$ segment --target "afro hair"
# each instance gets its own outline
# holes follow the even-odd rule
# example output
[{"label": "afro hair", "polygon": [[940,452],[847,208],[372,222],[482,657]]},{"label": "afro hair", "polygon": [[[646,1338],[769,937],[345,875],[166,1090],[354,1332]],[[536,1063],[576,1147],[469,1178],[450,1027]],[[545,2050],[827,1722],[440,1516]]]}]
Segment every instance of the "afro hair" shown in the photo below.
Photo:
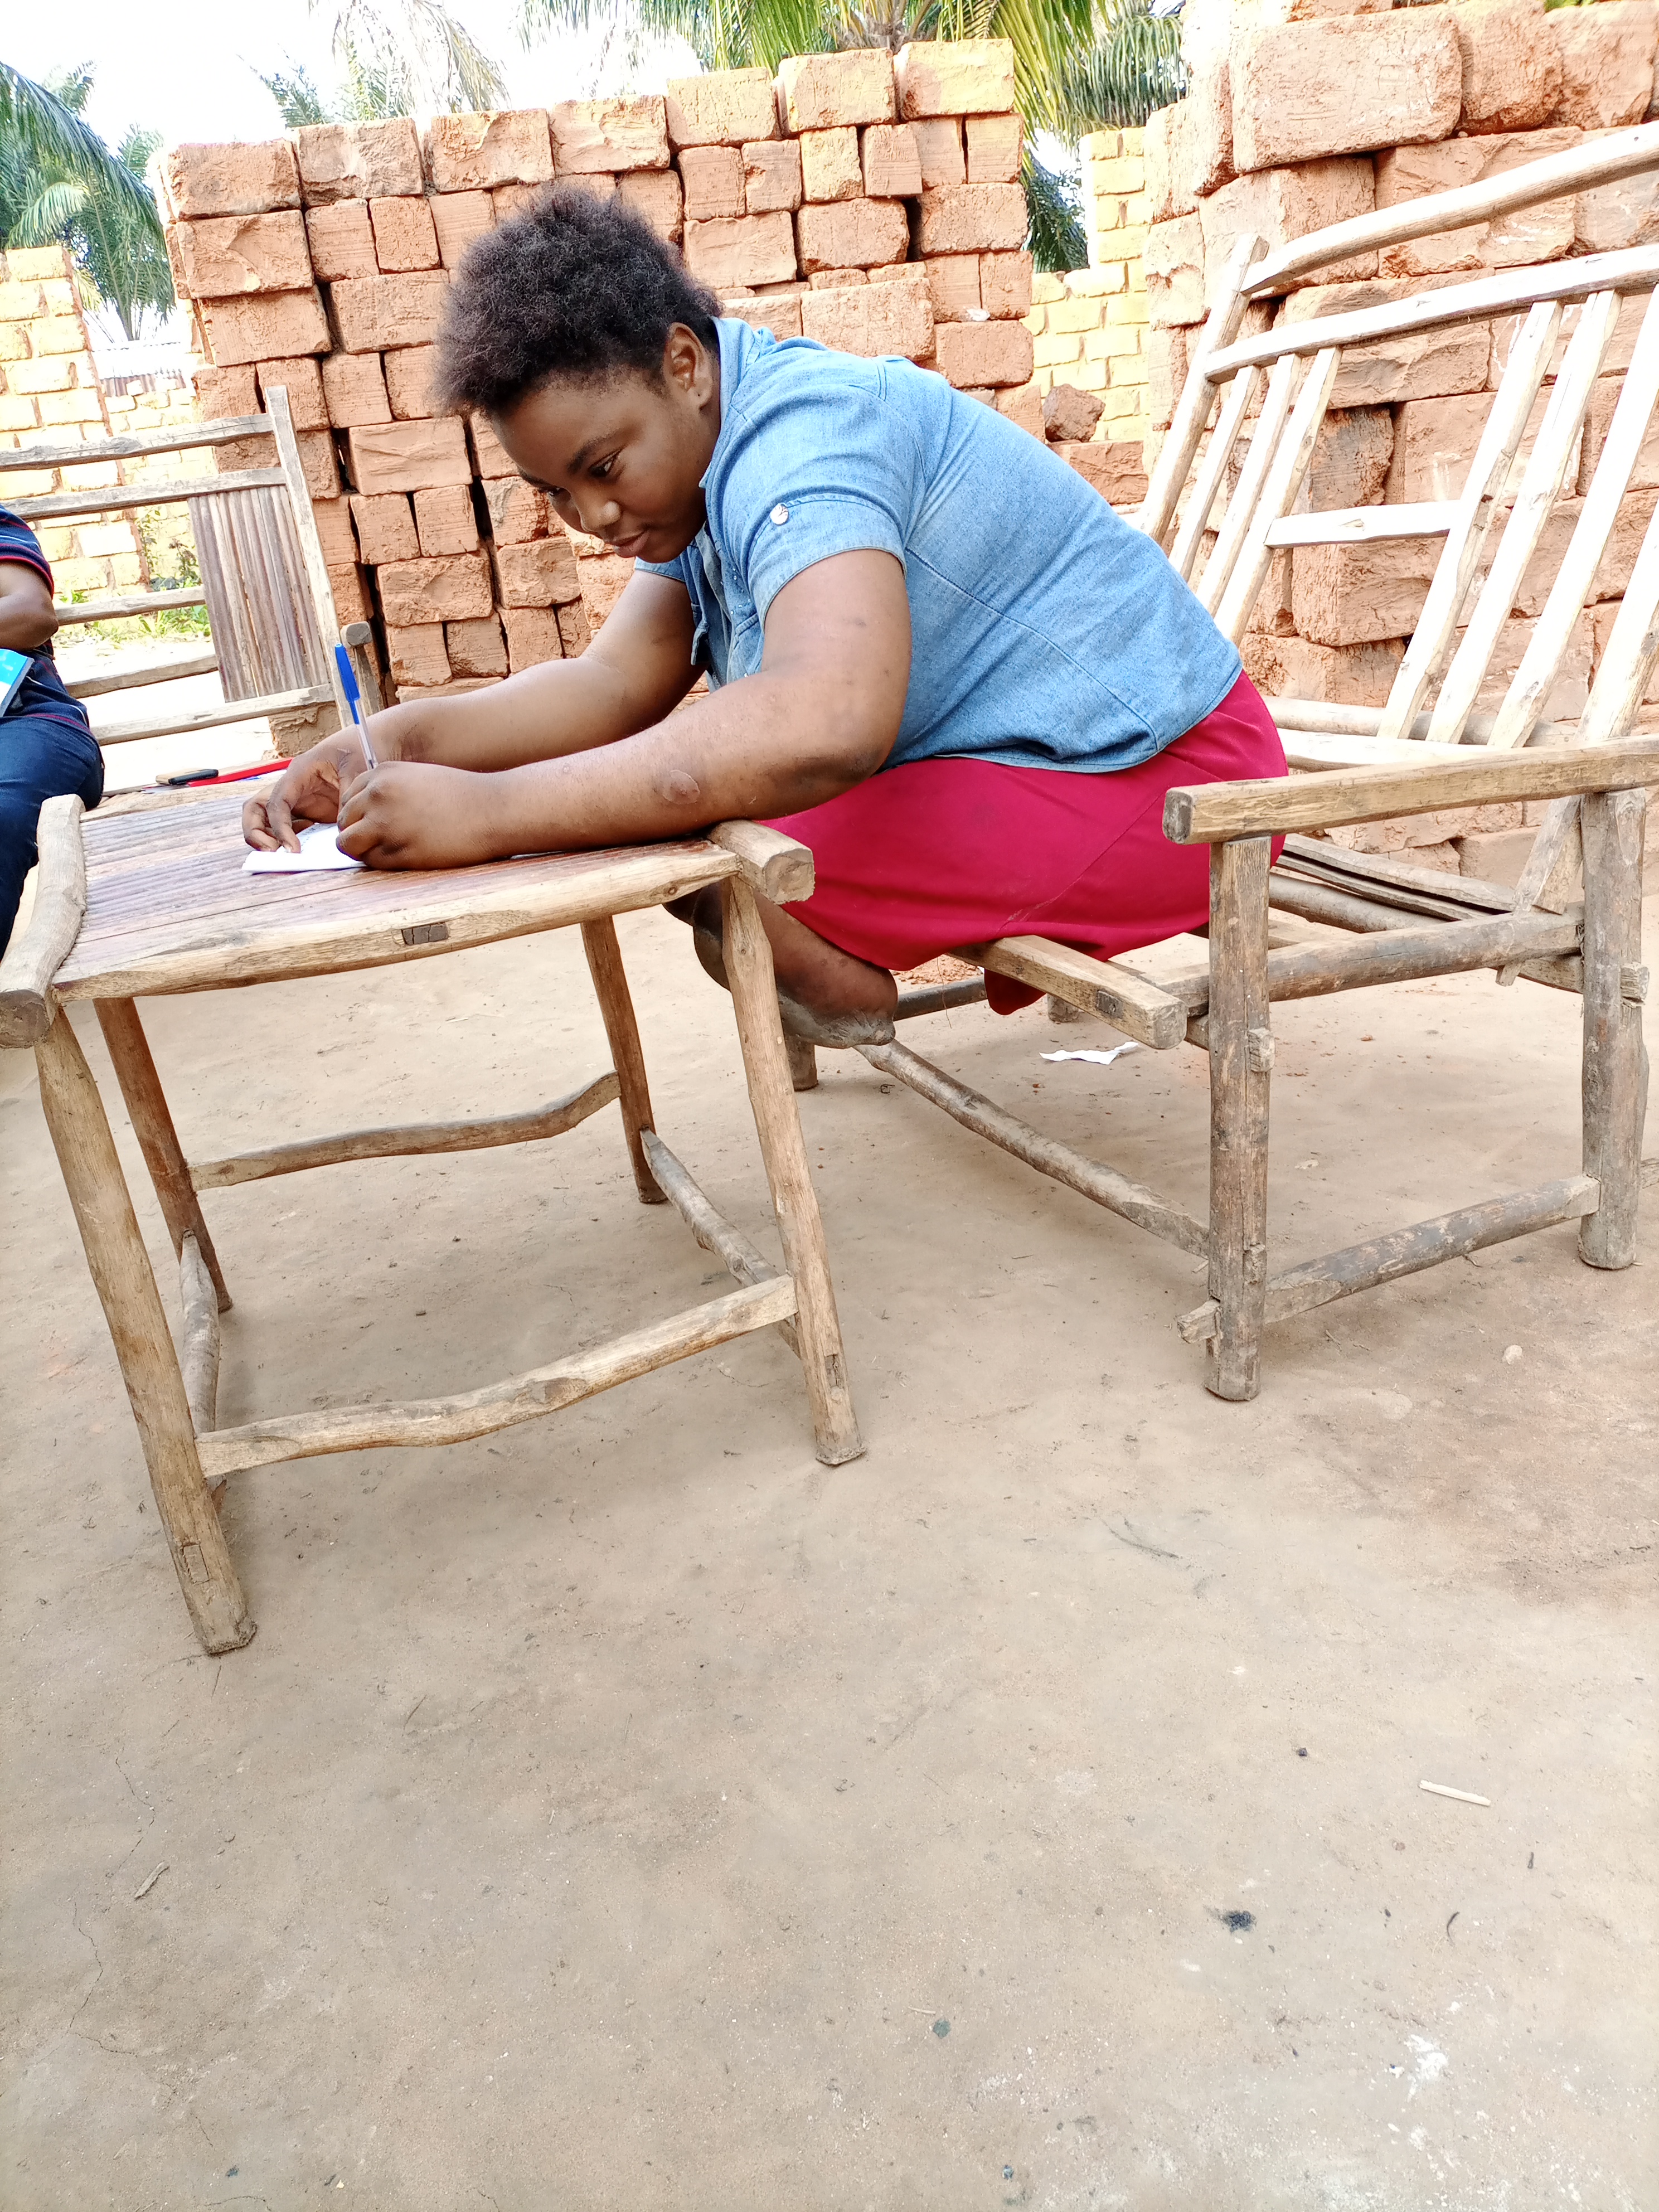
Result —
[{"label": "afro hair", "polygon": [[678,251],[616,199],[603,200],[580,187],[556,185],[543,192],[530,206],[475,241],[465,255],[449,295],[441,331],[439,380],[448,407],[498,415],[553,378],[595,382],[629,370],[659,377],[670,330],[684,324],[711,348],[715,343],[716,298],[690,275]]}]

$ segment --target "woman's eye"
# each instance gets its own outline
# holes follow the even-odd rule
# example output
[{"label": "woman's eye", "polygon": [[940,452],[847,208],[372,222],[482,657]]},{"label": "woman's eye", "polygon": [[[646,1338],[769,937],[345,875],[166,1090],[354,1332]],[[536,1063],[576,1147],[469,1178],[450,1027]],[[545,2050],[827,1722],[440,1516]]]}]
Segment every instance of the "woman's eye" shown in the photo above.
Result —
[{"label": "woman's eye", "polygon": [[593,466],[591,473],[595,480],[603,482],[606,480],[614,465],[614,458]]}]

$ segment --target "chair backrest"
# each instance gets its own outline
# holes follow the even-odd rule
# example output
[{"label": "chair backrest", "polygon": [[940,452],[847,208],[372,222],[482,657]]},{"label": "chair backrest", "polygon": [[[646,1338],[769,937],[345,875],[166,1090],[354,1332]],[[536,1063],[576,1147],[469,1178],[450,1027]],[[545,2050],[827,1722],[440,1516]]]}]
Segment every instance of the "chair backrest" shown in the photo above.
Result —
[{"label": "chair backrest", "polygon": [[[1317,232],[1262,257],[1259,239],[1239,239],[1192,357],[1188,374],[1139,518],[1233,641],[1241,642],[1276,553],[1285,549],[1416,538],[1442,541],[1421,613],[1382,709],[1340,711],[1328,726],[1352,730],[1358,718],[1380,738],[1516,746],[1546,732],[1543,717],[1629,487],[1659,393],[1659,245],[1496,273],[1370,308],[1297,320],[1285,313],[1260,335],[1238,338],[1247,307],[1299,279],[1363,253],[1659,168],[1659,125],[1619,132],[1479,185],[1419,199]],[[1472,461],[1455,498],[1307,513],[1309,467],[1346,350],[1385,338],[1520,319]],[[1522,582],[1579,452],[1587,413],[1626,300],[1647,298],[1617,404],[1569,540],[1522,654],[1494,714],[1475,712]],[[1582,743],[1626,733],[1659,652],[1659,512],[1650,526],[1575,736]],[[1540,391],[1553,375],[1528,456],[1518,461]],[[1306,702],[1294,702],[1296,727],[1318,726]]]}]

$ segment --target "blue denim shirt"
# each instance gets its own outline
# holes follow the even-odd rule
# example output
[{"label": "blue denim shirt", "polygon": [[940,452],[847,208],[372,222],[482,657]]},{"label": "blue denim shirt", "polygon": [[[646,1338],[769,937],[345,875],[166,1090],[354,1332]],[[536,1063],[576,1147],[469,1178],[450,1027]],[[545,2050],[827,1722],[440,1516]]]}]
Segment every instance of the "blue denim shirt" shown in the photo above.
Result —
[{"label": "blue denim shirt", "polygon": [[902,563],[913,627],[912,667],[903,719],[888,766],[948,755],[1084,773],[1126,769],[1153,757],[1217,707],[1242,672],[1239,657],[1155,544],[1123,522],[1091,485],[1025,430],[902,359],[860,359],[722,318],[720,331],[722,425],[704,481],[708,525],[674,562],[638,566],[684,584],[697,619],[693,659],[720,685],[760,668],[767,612],[778,591],[810,566],[850,550],[885,550]]}]

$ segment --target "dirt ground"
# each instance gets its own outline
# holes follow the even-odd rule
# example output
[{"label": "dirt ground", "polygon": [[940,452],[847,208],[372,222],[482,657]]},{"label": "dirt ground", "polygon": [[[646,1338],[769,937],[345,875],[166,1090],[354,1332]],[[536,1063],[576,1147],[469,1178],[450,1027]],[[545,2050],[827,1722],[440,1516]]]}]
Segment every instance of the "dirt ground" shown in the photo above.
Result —
[{"label": "dirt ground", "polygon": [[[1655,2075],[1654,1480],[1659,1462],[1656,1210],[1633,1270],[1589,1272],[1565,1226],[1275,1329],[1257,1403],[1214,1401],[1172,1318],[1202,1295],[1196,1265],[992,1151],[845,1054],[803,1100],[868,1455],[835,1471],[816,1463],[797,1370],[775,1336],[754,1337],[550,1419],[458,1449],[317,1459],[235,1479],[225,1516],[259,1634],[222,1661],[193,1644],[24,1054],[0,1061],[5,1203],[4,1975],[0,2200],[9,2212],[351,2203],[394,2212],[1036,2208],[1631,2212],[1659,2201]],[[220,1418],[469,1387],[696,1301],[714,1267],[668,1209],[640,1207],[611,1109],[551,1144],[252,1185],[207,1200],[232,1287]],[[1482,975],[1277,1008],[1273,1218],[1279,1262],[1577,1168],[1577,1001]],[[526,1107],[606,1064],[574,932],[372,974],[145,1007],[186,1146],[200,1156],[353,1124]],[[971,1008],[913,1025],[907,1040],[975,1085],[1202,1211],[1206,1071],[1197,1052],[1045,1063],[1110,1033]],[[670,919],[623,921],[661,1130],[724,1210],[772,1243],[729,1012]],[[77,1018],[137,1189],[143,1176],[94,1023]],[[166,1237],[146,1187],[138,1212],[159,1265]],[[1422,1793],[1425,1778],[1489,1797],[1485,1808]]]}]

